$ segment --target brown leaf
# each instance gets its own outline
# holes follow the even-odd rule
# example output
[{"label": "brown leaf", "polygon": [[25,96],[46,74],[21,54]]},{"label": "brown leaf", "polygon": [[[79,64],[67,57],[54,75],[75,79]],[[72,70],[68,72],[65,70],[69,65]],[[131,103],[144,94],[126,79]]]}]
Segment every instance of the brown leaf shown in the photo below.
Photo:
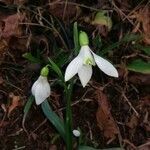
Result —
[{"label": "brown leaf", "polygon": [[[49,9],[50,13],[57,17],[61,19],[63,19],[67,21],[70,19],[72,19],[79,15],[80,11],[80,8],[76,6],[76,7],[72,5],[68,5],[70,4],[68,3],[64,0],[61,0],[57,2],[54,1],[56,0],[52,0],[51,5],[49,5]],[[75,2],[75,0],[72,0],[72,2]]]},{"label": "brown leaf", "polygon": [[96,91],[96,95],[98,102],[99,105],[96,116],[98,124],[98,125],[103,132],[104,132],[104,136],[108,139],[110,140],[114,140],[116,138],[116,134],[118,134],[119,133],[118,128],[112,116],[110,111],[111,109],[111,108],[108,102],[107,97],[102,91],[98,90]]},{"label": "brown leaf", "polygon": [[129,122],[126,123],[126,125],[132,129],[135,129],[133,128],[137,127],[138,123],[138,118],[135,113],[133,114],[132,115],[129,121]]},{"label": "brown leaf", "polygon": [[12,105],[8,106],[8,117],[14,109],[19,106],[20,106],[20,97],[18,96],[16,96],[12,93],[8,96],[12,99],[11,104]]},{"label": "brown leaf", "polygon": [[2,58],[8,48],[8,46],[7,42],[3,39],[1,39],[0,42],[0,57]]},{"label": "brown leaf", "polygon": [[150,44],[150,16],[149,18],[150,14],[150,8],[148,4],[146,7],[141,6],[139,10],[133,12],[135,13],[131,15],[130,18],[135,20],[135,18],[137,23],[133,30],[133,32],[138,32],[136,31],[141,30],[143,34],[144,40],[144,41],[146,44]]},{"label": "brown leaf", "polygon": [[1,31],[0,35],[1,34],[3,38],[10,38],[12,36],[20,36],[22,33],[22,31],[19,25],[20,22],[22,22],[25,16],[24,14],[19,13],[11,15],[8,16],[2,20],[3,24],[3,26],[2,26],[0,31]]},{"label": "brown leaf", "polygon": [[57,150],[57,146],[55,145],[51,145],[49,148],[49,150]]},{"label": "brown leaf", "polygon": [[150,140],[148,141],[144,144],[141,145],[137,147],[137,150],[150,150]]},{"label": "brown leaf", "polygon": [[132,74],[128,76],[130,77],[128,77],[130,82],[134,83],[132,84],[145,85],[149,85],[150,83],[150,75],[148,74],[132,73]]},{"label": "brown leaf", "polygon": [[12,50],[14,50],[18,53],[16,50],[18,50],[23,53],[27,51],[27,47],[28,39],[27,37],[22,37],[20,38],[14,37],[10,39],[9,42],[9,48]]},{"label": "brown leaf", "polygon": [[141,16],[142,20],[142,24],[145,35],[144,38],[145,43],[150,44],[150,7],[146,6],[148,7],[145,7],[143,11],[141,12],[142,18]]}]

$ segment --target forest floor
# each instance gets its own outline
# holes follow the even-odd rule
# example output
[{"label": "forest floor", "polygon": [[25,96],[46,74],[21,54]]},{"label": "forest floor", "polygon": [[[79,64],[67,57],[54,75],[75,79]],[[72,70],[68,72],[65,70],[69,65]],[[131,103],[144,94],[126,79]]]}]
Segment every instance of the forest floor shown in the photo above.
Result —
[{"label": "forest floor", "polygon": [[[40,0],[38,1],[34,0],[30,1],[26,0],[0,0],[0,150],[19,150],[23,149],[32,150],[61,150],[65,149],[65,144],[53,126],[45,117],[40,107],[34,103],[26,116],[24,118],[24,107],[31,93],[31,86],[38,77],[40,70],[47,62],[49,56],[61,69],[64,74],[67,65],[74,58],[73,24],[77,21],[78,30],[86,31],[89,36],[91,49],[97,54],[110,60],[117,69],[119,73],[119,78],[111,78],[100,71],[97,67],[93,67],[93,75],[87,86],[83,88],[77,76],[76,77],[77,81],[73,89],[72,101],[73,119],[73,129],[79,128],[82,132],[82,144],[91,146],[98,149],[118,147],[122,147],[127,150],[150,150],[150,89],[150,28],[150,1],[142,0],[129,1],[113,0],[95,0],[91,1],[87,0],[80,1],[76,0]],[[48,100],[54,110],[63,120],[66,108],[63,98],[63,89],[56,83],[57,77],[54,72],[50,69],[49,78],[49,82],[51,85],[52,93]],[[98,22],[94,21],[95,16],[99,11],[104,12],[104,17]],[[31,57],[25,58],[25,53],[31,54]],[[106,23],[105,16],[109,20],[108,24]],[[76,142],[73,143],[75,148]]]}]

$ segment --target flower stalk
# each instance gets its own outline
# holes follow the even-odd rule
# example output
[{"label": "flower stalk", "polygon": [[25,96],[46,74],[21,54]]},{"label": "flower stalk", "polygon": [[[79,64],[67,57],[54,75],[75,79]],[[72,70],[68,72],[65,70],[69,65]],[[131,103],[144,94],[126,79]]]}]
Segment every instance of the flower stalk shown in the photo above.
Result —
[{"label": "flower stalk", "polygon": [[65,91],[66,105],[66,140],[67,150],[72,150],[72,143],[73,145],[72,138],[72,115],[71,102],[72,92],[73,86],[73,82],[71,82],[67,87],[65,84]]}]

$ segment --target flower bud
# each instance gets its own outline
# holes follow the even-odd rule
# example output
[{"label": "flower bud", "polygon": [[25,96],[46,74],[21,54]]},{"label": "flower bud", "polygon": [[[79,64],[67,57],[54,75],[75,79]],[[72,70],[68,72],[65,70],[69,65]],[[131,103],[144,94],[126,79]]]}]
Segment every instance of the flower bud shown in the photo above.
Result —
[{"label": "flower bud", "polygon": [[48,76],[49,70],[47,66],[43,67],[40,74],[41,76],[46,77]]},{"label": "flower bud", "polygon": [[80,131],[78,130],[73,130],[73,134],[75,137],[79,137],[80,135]]},{"label": "flower bud", "polygon": [[87,33],[83,31],[80,31],[79,38],[80,47],[81,46],[88,45],[89,43],[89,39]]}]

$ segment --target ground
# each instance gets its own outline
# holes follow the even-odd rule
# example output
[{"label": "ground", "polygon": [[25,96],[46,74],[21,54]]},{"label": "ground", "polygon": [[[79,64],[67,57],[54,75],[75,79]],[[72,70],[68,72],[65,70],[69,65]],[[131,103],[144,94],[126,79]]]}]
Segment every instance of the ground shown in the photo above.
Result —
[{"label": "ground", "polygon": [[[126,0],[122,2],[120,0],[112,1],[103,0],[85,1],[69,0],[36,1],[20,0],[16,1],[6,0],[8,1],[0,0],[0,7],[0,81],[0,149],[5,150],[15,150],[24,149],[31,150],[35,149],[40,150],[61,150],[65,149],[65,144],[57,131],[54,127],[44,115],[40,106],[36,106],[35,101],[25,116],[24,111],[25,106],[29,100],[32,85],[39,75],[41,68],[47,64],[49,57],[61,68],[63,75],[68,64],[76,56],[74,37],[75,21],[79,31],[86,31],[89,36],[91,49],[96,53],[110,61],[117,69],[119,74],[119,78],[113,78],[106,75],[95,66],[93,68],[93,75],[87,86],[83,88],[77,76],[75,77],[76,82],[73,88],[72,100],[73,128],[82,130],[82,137],[81,144],[90,146],[98,149],[122,147],[128,150],[146,150],[150,149],[150,138],[149,134],[150,128],[149,116],[150,108],[150,96],[149,92],[150,76],[150,66],[149,62],[150,48],[150,21],[149,17],[150,11],[150,2],[145,0],[141,1],[140,0],[130,1]],[[63,88],[58,83],[58,76],[51,68],[48,79],[51,86],[52,92],[48,100],[54,111],[65,121],[65,112],[66,108]],[[99,11],[102,16],[97,20],[94,18]],[[74,149],[77,149],[77,139],[74,137]]]}]

